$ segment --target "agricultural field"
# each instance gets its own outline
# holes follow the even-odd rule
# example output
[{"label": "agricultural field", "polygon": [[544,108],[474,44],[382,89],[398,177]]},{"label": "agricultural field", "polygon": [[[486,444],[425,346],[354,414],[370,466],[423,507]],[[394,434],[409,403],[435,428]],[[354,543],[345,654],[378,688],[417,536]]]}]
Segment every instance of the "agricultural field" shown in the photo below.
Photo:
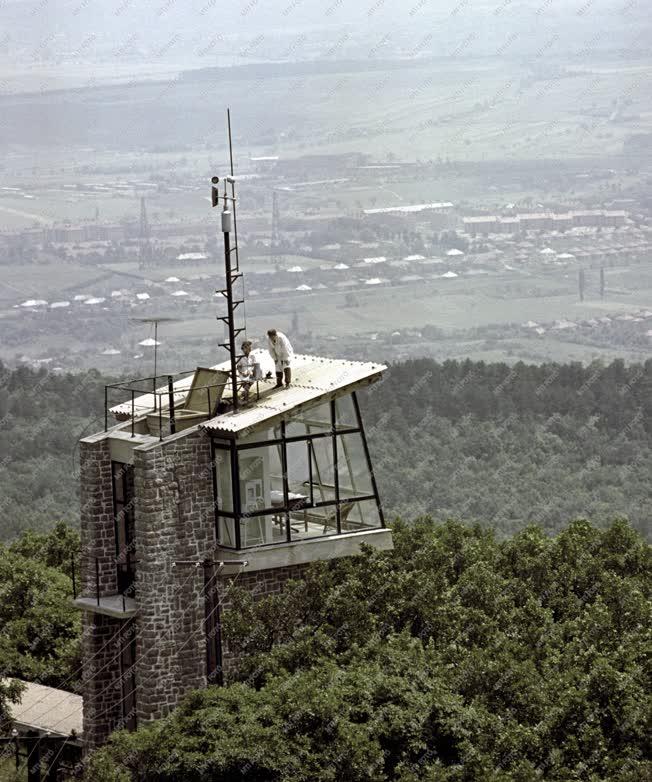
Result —
[{"label": "agricultural field", "polygon": [[[292,332],[297,349],[389,360],[419,355],[456,358],[466,356],[487,360],[590,360],[597,357],[608,359],[619,355],[638,362],[649,354],[642,346],[593,341],[585,334],[547,330],[545,335],[504,330],[496,336],[494,327],[500,324],[519,325],[527,321],[550,324],[554,321],[578,321],[646,310],[652,301],[652,269],[640,264],[634,269],[609,269],[607,294],[603,299],[589,295],[583,303],[578,300],[575,273],[561,272],[526,276],[517,272],[395,285],[358,288],[353,291],[291,291],[286,294],[249,296],[246,308],[248,334],[262,344],[265,330],[273,326]],[[221,353],[216,347],[222,336],[215,317],[219,305],[207,299],[196,305],[186,304],[183,298],[166,295],[176,285],[158,283],[147,286],[138,282],[142,269],[121,277],[116,263],[116,284],[131,286],[135,290],[150,290],[155,297],[150,307],[120,308],[110,300],[95,308],[74,301],[68,311],[32,312],[12,308],[3,312],[3,328],[7,337],[0,347],[0,358],[11,361],[19,349],[13,335],[19,339],[21,353],[36,358],[49,358],[54,365],[64,355],[78,366],[97,366],[111,371],[140,366],[152,351],[138,346],[139,341],[150,335],[151,327],[136,322],[132,318],[156,312],[179,319],[161,327],[159,359],[169,368],[219,360]],[[38,290],[49,299],[71,297],[72,289],[98,293],[97,269],[84,269],[86,280],[66,264],[52,264],[40,268],[24,267],[34,272],[30,292]],[[209,292],[219,284],[220,270],[204,264],[182,272],[179,266],[154,270],[157,281],[170,271],[186,279],[204,277],[184,287]],[[404,340],[403,330],[419,331],[428,325],[441,330],[441,337]],[[16,278],[21,267],[9,267],[8,279]],[[381,334],[400,332],[387,343]],[[109,348],[121,353],[102,355]]]}]

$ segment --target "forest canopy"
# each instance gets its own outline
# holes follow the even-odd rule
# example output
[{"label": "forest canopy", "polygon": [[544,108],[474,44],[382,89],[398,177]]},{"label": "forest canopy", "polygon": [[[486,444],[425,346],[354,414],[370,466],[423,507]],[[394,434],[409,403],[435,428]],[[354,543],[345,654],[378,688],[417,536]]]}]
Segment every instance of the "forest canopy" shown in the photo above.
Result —
[{"label": "forest canopy", "polygon": [[534,779],[639,782],[652,774],[649,752],[650,672],[649,662],[651,549],[626,522],[617,521],[603,531],[579,520],[552,539],[533,526],[500,543],[488,529],[451,522],[440,524],[424,519],[409,525],[397,524],[394,553],[375,552],[315,565],[304,581],[291,583],[287,592],[256,601],[242,589],[224,620],[228,633],[247,655],[234,685],[193,692],[169,717],[143,726],[133,733],[116,732],[107,746],[91,757],[86,779],[107,782],[231,782],[238,779],[259,782],[529,782]]},{"label": "forest canopy", "polygon": [[[494,527],[500,535],[509,535],[534,522],[550,533],[562,529],[570,518],[583,516],[604,527],[616,516],[627,517],[635,528],[648,535],[652,506],[648,480],[652,472],[652,360],[640,365],[614,363],[532,365],[420,359],[391,366],[382,381],[359,394],[383,502],[388,517],[430,514],[438,518],[458,517]],[[28,528],[45,532],[61,519],[76,527],[79,511],[77,442],[79,437],[103,427],[103,386],[113,380],[93,371],[67,376],[21,368],[13,370],[0,365],[0,495],[4,512],[0,522],[0,540],[12,539]]]}]

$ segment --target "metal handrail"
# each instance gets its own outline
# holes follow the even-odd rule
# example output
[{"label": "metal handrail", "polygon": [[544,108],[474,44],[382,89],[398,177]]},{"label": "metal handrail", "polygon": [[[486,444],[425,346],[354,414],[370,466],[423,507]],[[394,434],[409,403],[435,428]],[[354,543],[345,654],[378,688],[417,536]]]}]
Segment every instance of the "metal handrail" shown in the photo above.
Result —
[{"label": "metal handrail", "polygon": [[[105,385],[105,392],[104,431],[108,431],[109,395],[109,390],[121,390],[129,392],[131,406],[130,423],[131,437],[135,437],[136,401],[136,394],[145,396],[149,394],[154,398],[153,407],[138,412],[139,416],[151,412],[158,412],[159,424],[159,439],[162,440],[162,422],[164,405],[161,397],[168,395],[167,408],[170,412],[170,424],[171,434],[175,434],[176,424],[174,413],[175,406],[174,397],[178,394],[182,394],[190,391],[190,387],[186,389],[174,390],[174,379],[187,374],[196,370],[190,370],[173,374],[135,379],[126,383],[121,382]],[[206,391],[207,401],[207,408],[206,419],[213,417],[211,406],[211,389],[219,389],[231,385],[231,381],[227,379],[225,381],[193,387],[192,391]],[[151,381],[153,390],[149,391],[133,387],[139,383],[144,383]],[[245,378],[237,381],[237,388],[252,384],[251,380]],[[163,390],[156,390],[157,380],[165,378],[167,382]]]},{"label": "metal handrail", "polygon": [[[101,606],[100,569],[100,557],[94,557],[95,567],[95,592],[94,597],[97,607]],[[73,600],[78,598],[77,590],[75,564],[75,559],[74,554],[71,554],[71,574],[73,590]],[[114,593],[121,595],[123,611],[126,611],[126,604],[127,592],[133,588],[133,584],[121,592]],[[139,560],[131,560],[127,555],[127,565],[138,564]],[[123,564],[117,557],[114,562],[118,565]],[[107,596],[113,596],[113,592],[112,594]]]}]

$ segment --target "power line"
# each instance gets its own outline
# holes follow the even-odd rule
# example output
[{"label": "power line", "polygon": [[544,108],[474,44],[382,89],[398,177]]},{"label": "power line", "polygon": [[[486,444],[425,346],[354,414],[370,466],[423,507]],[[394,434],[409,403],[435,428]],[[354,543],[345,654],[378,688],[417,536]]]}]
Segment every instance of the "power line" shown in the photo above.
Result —
[{"label": "power line", "polygon": [[[197,568],[203,564],[225,565],[240,563],[240,568],[225,594],[218,602],[216,606],[204,620],[204,626],[213,613],[219,609],[229,591],[235,584],[237,580],[248,563],[244,560],[212,562],[211,560],[197,561],[190,560],[186,561],[179,561],[179,564],[193,564]],[[112,710],[118,708],[130,695],[126,695],[117,702],[112,704],[98,714],[94,715],[95,720]],[[93,698],[89,700],[89,704],[100,697],[108,690],[115,686],[115,682],[112,682],[104,688]],[[154,672],[142,682],[137,682],[135,687],[140,688],[156,674]],[[183,649],[190,641],[193,637],[192,633],[187,640],[177,649],[177,653]],[[56,723],[53,727],[56,727],[75,712],[71,712]],[[201,597],[206,590],[210,581],[201,589],[199,596]],[[176,625],[172,625],[168,630],[168,634],[176,629]],[[138,638],[143,631],[143,628],[134,636],[134,640]],[[184,586],[191,577],[195,571],[192,571],[184,583]],[[163,636],[160,640],[162,640],[167,636]]]}]

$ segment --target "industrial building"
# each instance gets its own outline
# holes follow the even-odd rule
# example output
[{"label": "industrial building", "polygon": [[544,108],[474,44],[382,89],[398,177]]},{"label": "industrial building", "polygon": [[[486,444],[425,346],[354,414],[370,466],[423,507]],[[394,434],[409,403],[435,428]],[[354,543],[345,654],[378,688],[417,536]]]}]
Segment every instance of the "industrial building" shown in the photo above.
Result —
[{"label": "industrial building", "polygon": [[463,218],[464,232],[485,234],[498,233],[511,233],[518,231],[538,230],[543,231],[561,231],[577,227],[619,227],[625,224],[627,217],[627,213],[619,210],[586,210],[582,211],[570,211],[566,213],[525,213],[508,216],[484,215],[472,216]]}]

